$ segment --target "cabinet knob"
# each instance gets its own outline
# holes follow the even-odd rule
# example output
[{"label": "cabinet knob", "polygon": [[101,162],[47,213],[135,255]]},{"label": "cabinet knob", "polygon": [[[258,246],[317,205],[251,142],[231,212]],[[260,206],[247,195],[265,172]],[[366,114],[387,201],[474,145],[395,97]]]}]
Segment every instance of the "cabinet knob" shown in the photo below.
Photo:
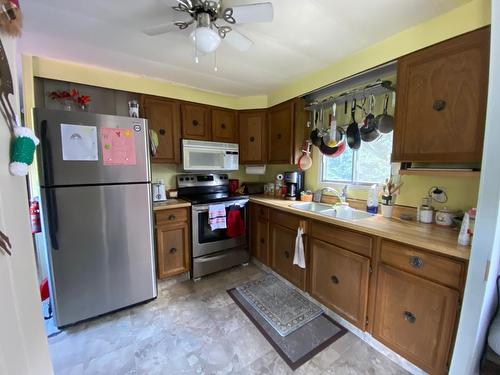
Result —
[{"label": "cabinet knob", "polygon": [[411,267],[418,269],[422,268],[424,266],[424,262],[420,257],[416,256],[411,256],[409,260],[409,263]]},{"label": "cabinet knob", "polygon": [[160,136],[161,135],[165,135],[166,133],[165,129],[159,129]]},{"label": "cabinet knob", "polygon": [[194,125],[192,126],[196,126],[195,127],[199,125],[199,124],[198,120],[193,120],[192,124]]},{"label": "cabinet knob", "polygon": [[252,136],[249,138],[250,142],[254,142],[255,141],[255,137]]},{"label": "cabinet knob", "polygon": [[446,101],[442,100],[435,100],[433,104],[433,109],[436,111],[441,111],[445,108],[446,104]]},{"label": "cabinet knob", "polygon": [[405,320],[412,324],[414,324],[416,321],[416,317],[413,313],[408,311],[404,311],[403,314]]},{"label": "cabinet knob", "polygon": [[280,133],[277,134],[277,138],[279,141],[282,137],[282,134]]},{"label": "cabinet knob", "polygon": [[174,247],[170,249],[170,253],[172,254],[176,253],[177,249]]},{"label": "cabinet knob", "polygon": [[289,251],[285,251],[284,254],[287,259],[288,257],[289,259],[290,255]]},{"label": "cabinet knob", "polygon": [[171,221],[172,221],[176,219],[176,216],[175,215],[171,215],[167,218]]},{"label": "cabinet knob", "polygon": [[335,284],[339,284],[339,280],[338,277],[337,277],[334,275],[332,275],[331,278],[330,277],[332,283]]},{"label": "cabinet knob", "polygon": [[223,123],[222,122],[221,127],[222,129],[226,129],[226,125]]}]

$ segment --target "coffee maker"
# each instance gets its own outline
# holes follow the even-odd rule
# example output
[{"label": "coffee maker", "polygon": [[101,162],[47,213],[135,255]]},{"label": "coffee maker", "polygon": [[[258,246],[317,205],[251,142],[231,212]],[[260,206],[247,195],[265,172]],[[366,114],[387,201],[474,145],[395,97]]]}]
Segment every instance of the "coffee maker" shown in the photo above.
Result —
[{"label": "coffee maker", "polygon": [[286,188],[286,192],[285,199],[290,200],[295,200],[300,199],[300,195],[303,190],[304,192],[304,172],[300,172],[294,171],[296,172],[284,172],[284,180]]}]

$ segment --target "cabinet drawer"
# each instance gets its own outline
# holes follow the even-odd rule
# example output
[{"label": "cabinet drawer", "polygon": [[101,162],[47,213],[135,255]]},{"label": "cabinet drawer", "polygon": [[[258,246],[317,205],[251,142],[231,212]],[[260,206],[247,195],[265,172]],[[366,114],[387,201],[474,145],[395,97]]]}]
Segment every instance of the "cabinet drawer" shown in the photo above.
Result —
[{"label": "cabinet drawer", "polygon": [[176,209],[168,209],[155,212],[155,219],[156,225],[173,224],[182,223],[188,221],[188,210],[185,208],[180,208]]},{"label": "cabinet drawer", "polygon": [[462,279],[465,269],[465,264],[461,262],[450,259],[433,254],[405,245],[383,239],[381,251],[381,262],[388,264],[416,275],[424,277],[457,289],[461,288]]},{"label": "cabinet drawer", "polygon": [[337,227],[333,225],[328,225],[317,222],[313,222],[311,232],[312,237],[331,243],[340,247],[354,252],[368,257],[372,257],[372,237],[348,230]]},{"label": "cabinet drawer", "polygon": [[284,227],[297,231],[301,221],[301,217],[285,213],[281,211],[276,210],[272,210],[271,209],[270,214],[271,221],[276,223]]}]

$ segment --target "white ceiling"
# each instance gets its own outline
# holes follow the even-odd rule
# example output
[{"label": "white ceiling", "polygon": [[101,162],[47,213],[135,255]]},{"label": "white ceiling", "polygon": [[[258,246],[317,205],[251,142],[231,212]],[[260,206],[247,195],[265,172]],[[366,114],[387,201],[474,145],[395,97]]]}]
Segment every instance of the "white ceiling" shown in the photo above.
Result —
[{"label": "white ceiling", "polygon": [[[308,73],[323,68],[348,55],[409,27],[448,11],[470,0],[461,0],[272,0],[274,7],[274,22],[268,23],[239,25],[236,29],[255,42],[248,52],[239,52],[224,44],[217,50],[218,72],[213,72],[213,55],[204,56],[198,65],[193,60],[194,50],[188,39],[189,31],[185,30],[154,37],[144,35],[141,30],[148,26],[168,22],[175,12],[169,8],[176,0],[25,0],[21,3],[24,14],[24,29],[19,49],[24,53],[94,65],[184,84],[206,90],[239,96],[268,94],[279,87]],[[266,1],[262,0],[223,0],[223,6]]]}]

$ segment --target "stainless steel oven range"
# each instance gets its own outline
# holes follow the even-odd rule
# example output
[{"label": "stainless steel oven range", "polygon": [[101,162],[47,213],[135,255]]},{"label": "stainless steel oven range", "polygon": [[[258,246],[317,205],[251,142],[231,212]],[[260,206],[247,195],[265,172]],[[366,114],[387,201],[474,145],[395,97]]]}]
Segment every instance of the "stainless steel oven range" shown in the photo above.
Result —
[{"label": "stainless steel oven range", "polygon": [[[249,263],[248,238],[248,196],[231,196],[229,192],[229,179],[227,174],[185,174],[177,176],[178,193],[179,197],[192,203],[192,227],[191,232],[192,236],[192,278],[198,279],[205,275],[241,264]],[[209,223],[209,206],[215,204],[224,204],[227,214],[231,210],[238,210],[245,224],[245,232],[242,236],[230,237],[226,229],[218,229],[212,230]]]}]

